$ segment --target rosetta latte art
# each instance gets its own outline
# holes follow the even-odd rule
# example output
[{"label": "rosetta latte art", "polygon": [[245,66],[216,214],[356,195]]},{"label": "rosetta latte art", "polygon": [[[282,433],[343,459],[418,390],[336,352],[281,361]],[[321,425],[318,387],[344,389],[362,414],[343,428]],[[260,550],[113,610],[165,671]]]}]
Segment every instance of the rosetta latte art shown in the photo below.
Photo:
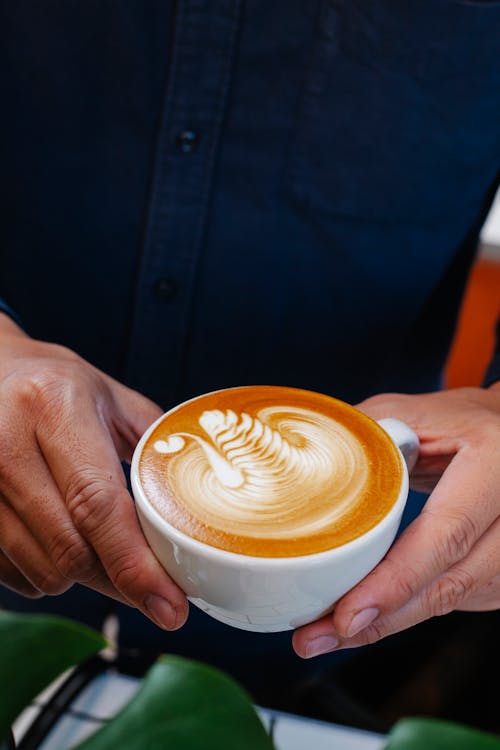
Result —
[{"label": "rosetta latte art", "polygon": [[168,461],[168,476],[171,490],[194,517],[211,526],[257,538],[291,539],[321,532],[356,505],[368,477],[369,467],[365,449],[354,433],[332,418],[304,408],[272,406],[260,409],[255,416],[216,409],[203,412],[199,418],[200,432],[177,432],[154,443],[154,449]]}]

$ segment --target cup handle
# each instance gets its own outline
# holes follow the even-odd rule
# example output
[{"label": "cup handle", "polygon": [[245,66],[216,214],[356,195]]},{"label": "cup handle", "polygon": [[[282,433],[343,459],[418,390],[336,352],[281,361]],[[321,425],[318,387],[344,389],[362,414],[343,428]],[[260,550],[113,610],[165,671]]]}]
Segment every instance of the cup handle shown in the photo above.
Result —
[{"label": "cup handle", "polygon": [[420,446],[419,439],[415,432],[406,424],[396,419],[390,418],[386,418],[378,420],[378,424],[386,431],[399,448],[404,458],[408,468],[409,473],[412,471],[417,461]]}]

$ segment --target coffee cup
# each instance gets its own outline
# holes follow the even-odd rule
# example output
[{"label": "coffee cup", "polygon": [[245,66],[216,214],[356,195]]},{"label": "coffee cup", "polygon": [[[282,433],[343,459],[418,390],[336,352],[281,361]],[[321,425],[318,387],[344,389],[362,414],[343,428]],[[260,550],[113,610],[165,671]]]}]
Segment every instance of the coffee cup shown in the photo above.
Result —
[{"label": "coffee cup", "polygon": [[195,605],[213,617],[234,627],[257,632],[274,632],[293,629],[317,619],[331,611],[336,601],[370,572],[384,556],[396,536],[408,494],[408,474],[418,457],[419,439],[407,425],[395,419],[372,420],[351,405],[325,395],[299,389],[271,386],[245,386],[206,393],[173,408],[152,424],[139,441],[132,460],[131,479],[138,516],[146,538],[158,560]]}]

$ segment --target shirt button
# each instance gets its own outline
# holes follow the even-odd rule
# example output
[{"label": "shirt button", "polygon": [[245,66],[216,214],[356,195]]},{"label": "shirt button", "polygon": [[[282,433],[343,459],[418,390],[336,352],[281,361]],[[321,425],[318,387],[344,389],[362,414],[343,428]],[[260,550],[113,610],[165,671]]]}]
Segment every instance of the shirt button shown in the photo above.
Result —
[{"label": "shirt button", "polygon": [[176,295],[178,290],[178,286],[177,282],[173,279],[169,278],[160,278],[155,282],[154,286],[154,290],[157,297],[161,300],[165,302],[173,300]]},{"label": "shirt button", "polygon": [[198,144],[199,138],[197,132],[189,129],[183,129],[178,135],[176,141],[179,148],[183,153],[190,153],[194,151]]}]

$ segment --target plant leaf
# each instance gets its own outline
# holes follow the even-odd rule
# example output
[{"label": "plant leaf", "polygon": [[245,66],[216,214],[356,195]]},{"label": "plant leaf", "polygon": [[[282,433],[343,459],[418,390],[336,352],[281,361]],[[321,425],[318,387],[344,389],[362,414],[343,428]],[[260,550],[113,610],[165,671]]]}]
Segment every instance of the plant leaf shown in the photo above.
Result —
[{"label": "plant leaf", "polygon": [[46,615],[29,615],[0,611],[0,673],[2,681],[2,696],[0,702],[0,741],[4,740],[12,723],[25,707],[52,681],[65,670],[100,650],[106,645],[106,641],[96,632],[84,626],[65,619]]},{"label": "plant leaf", "polygon": [[122,750],[199,750],[201,746],[205,750],[272,750],[273,744],[263,727],[248,696],[241,687],[226,675],[211,667],[176,656],[162,656],[148,672],[141,688],[128,705],[110,722],[78,746],[78,750],[108,750],[113,747]]},{"label": "plant leaf", "polygon": [[477,729],[456,723],[430,718],[412,718],[399,721],[392,729],[388,736],[388,742],[384,750],[500,750],[500,738]]}]

